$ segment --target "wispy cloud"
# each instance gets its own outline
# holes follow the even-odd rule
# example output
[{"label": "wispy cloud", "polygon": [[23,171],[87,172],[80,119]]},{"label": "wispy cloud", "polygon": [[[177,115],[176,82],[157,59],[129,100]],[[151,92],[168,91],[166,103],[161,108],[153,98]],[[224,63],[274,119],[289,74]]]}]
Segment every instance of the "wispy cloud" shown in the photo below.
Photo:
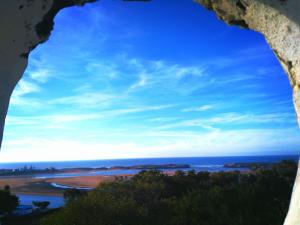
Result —
[{"label": "wispy cloud", "polygon": [[24,105],[33,105],[37,103],[36,101],[30,101],[30,98],[29,98],[25,96],[31,94],[42,91],[41,90],[41,88],[36,84],[27,80],[23,79],[18,84],[12,95],[10,103],[12,105],[19,105],[17,106]]},{"label": "wispy cloud", "polygon": [[[254,59],[245,53],[236,53],[236,55],[225,55],[219,58],[205,59],[205,63],[201,62],[196,64],[177,63],[169,62],[165,60],[147,60],[122,54],[116,57],[112,60],[102,59],[92,60],[86,65],[87,70],[93,77],[101,80],[105,83],[107,87],[111,88],[116,84],[123,82],[123,85],[127,85],[128,92],[139,91],[143,86],[143,90],[146,91],[152,88],[160,87],[160,90],[163,86],[165,92],[177,92],[183,94],[191,94],[200,89],[205,91],[207,87],[213,88],[212,87],[218,88],[225,87],[229,85],[234,85],[238,88],[247,82],[247,85],[254,80],[261,79],[264,77],[258,76],[252,72],[247,70],[247,66],[244,72],[239,69],[239,64],[243,64]],[[242,61],[236,56],[241,54],[245,54],[249,57],[241,57]],[[261,58],[265,57],[265,52],[264,54],[255,56]],[[228,67],[230,69],[227,73]],[[119,87],[118,85],[114,87]]]},{"label": "wispy cloud", "polygon": [[34,83],[32,82],[27,81],[23,79],[23,80],[20,81],[17,86],[15,92],[14,90],[14,95],[19,97],[36,92],[38,92],[40,91],[40,87]]},{"label": "wispy cloud", "polygon": [[264,114],[244,113],[246,114],[238,113],[227,113],[223,114],[219,115],[221,116],[212,117],[206,120],[208,123],[213,124],[243,124],[258,123],[262,124],[269,123],[275,124],[273,123],[291,123],[295,122],[292,119],[292,114],[290,113],[270,113]]},{"label": "wispy cloud", "polygon": [[[220,38],[217,43],[211,39],[211,30],[209,38],[204,37],[204,32],[190,26],[185,28],[184,37],[173,20],[170,29],[165,29],[166,24],[155,24],[155,31],[150,26],[156,15],[148,11],[140,14],[139,19],[144,16],[150,29],[146,29],[142,19],[136,20],[137,8],[131,7],[124,9],[115,5],[97,3],[90,6],[66,9],[56,17],[56,27],[49,41],[35,50],[31,55],[30,64],[12,97],[12,103],[7,121],[5,139],[0,159],[6,161],[18,159],[50,160],[110,158],[217,155],[256,152],[262,148],[267,153],[279,148],[296,150],[300,146],[296,123],[291,101],[286,102],[286,96],[291,97],[288,81],[279,78],[278,73],[282,73],[273,54],[260,38],[251,38],[252,33],[237,41],[230,42],[230,37],[224,35],[224,46],[215,48],[212,52],[212,48],[223,44]],[[167,34],[175,38],[166,42]],[[4,153],[5,148],[16,154]],[[160,0],[152,6],[161,4]],[[180,45],[173,44],[178,42],[180,37]],[[224,24],[224,32],[228,29]]]},{"label": "wispy cloud", "polygon": [[8,116],[7,121],[8,125],[13,126],[17,126],[36,125],[40,126],[47,125],[47,126],[57,124],[61,124],[59,125],[65,124],[81,122],[88,121],[95,121],[99,120],[110,119],[116,117],[124,116],[130,114],[135,114],[152,111],[158,111],[168,109],[174,106],[172,105],[158,105],[156,106],[142,106],[134,108],[124,108],[109,110],[103,110],[97,113],[77,113],[67,114],[63,113],[59,114],[58,113],[45,115],[33,116]]},{"label": "wispy cloud", "polygon": [[149,119],[149,121],[154,122],[168,122],[178,120],[181,118],[179,117],[157,117]]},{"label": "wispy cloud", "polygon": [[[87,159],[102,158],[100,159],[123,158],[163,157],[183,157],[187,155],[192,156],[209,156],[263,154],[267,151],[271,154],[277,154],[283,151],[287,154],[294,152],[296,148],[300,148],[300,141],[299,134],[290,129],[245,129],[247,130],[223,131],[212,131],[204,134],[200,134],[188,132],[177,132],[129,133],[124,134],[127,140],[119,141],[113,143],[106,140],[113,134],[107,133],[102,136],[96,136],[85,141],[81,139],[50,137],[46,138],[36,137],[18,137],[13,140],[9,140],[4,143],[4,149],[9,149],[9,151],[2,150],[0,154],[0,162],[23,161],[41,161],[72,160]],[[132,140],[131,136],[137,137],[141,140],[143,136],[152,137],[161,137],[151,144],[146,145],[142,142]],[[41,149],[51,153],[47,158],[43,157],[45,153]],[[13,158],[18,152],[19,158]],[[20,147],[23,151],[19,151]]]},{"label": "wispy cloud", "polygon": [[139,77],[138,81],[130,86],[130,90],[132,90],[143,87],[144,86],[147,84],[147,78],[146,74],[143,73],[139,75]]},{"label": "wispy cloud", "polygon": [[96,114],[50,114],[52,115],[38,116],[8,116],[7,119],[7,123],[11,126],[18,126],[31,125],[44,126],[42,125],[58,124],[74,122],[79,122],[89,120],[94,120],[96,119],[100,116]]},{"label": "wispy cloud", "polygon": [[26,117],[19,117],[8,115],[6,118],[6,123],[10,125],[8,126],[20,126],[20,125],[24,126],[35,125],[39,123],[36,120],[32,119],[27,120]]},{"label": "wispy cloud", "polygon": [[86,71],[95,76],[99,79],[103,80],[108,79],[115,79],[119,77],[120,76],[120,72],[117,67],[117,65],[111,62],[106,62],[104,63],[99,60],[98,60],[94,62],[89,62],[86,66]]},{"label": "wispy cloud", "polygon": [[158,127],[159,130],[166,130],[177,128],[197,127],[209,130],[221,130],[220,126],[221,127],[225,125],[230,125],[230,127],[237,125],[247,125],[248,127],[252,124],[283,124],[293,126],[295,122],[290,113],[285,113],[263,114],[254,114],[244,113],[246,114],[238,113],[223,113],[215,116],[198,119],[186,120],[174,123],[166,124]]},{"label": "wispy cloud", "polygon": [[[188,78],[199,79],[204,76],[206,68],[202,65],[194,66],[196,65],[188,65],[173,63],[162,60],[147,60],[140,58],[129,57],[128,55],[121,55],[109,61],[105,60],[92,60],[86,65],[87,70],[91,75],[96,76],[97,79],[116,78],[120,79],[117,81],[110,81],[113,82],[119,82],[121,80],[129,82],[124,82],[124,84],[128,84],[128,89],[135,89],[146,86],[150,88],[154,86],[163,84],[164,85],[174,86],[178,85],[178,80],[183,80]],[[108,82],[107,80],[104,82]]]},{"label": "wispy cloud", "polygon": [[78,107],[95,107],[109,103],[111,103],[113,100],[118,98],[119,97],[111,94],[92,92],[86,92],[86,93],[70,96],[53,99],[54,100],[49,101],[50,104],[72,105],[74,105]]},{"label": "wispy cloud", "polygon": [[203,112],[211,109],[215,106],[211,105],[201,105],[203,106],[194,107],[190,107],[182,109],[183,112]]},{"label": "wispy cloud", "polygon": [[51,72],[47,69],[40,69],[29,73],[30,78],[35,81],[39,83],[46,83],[51,75]]}]

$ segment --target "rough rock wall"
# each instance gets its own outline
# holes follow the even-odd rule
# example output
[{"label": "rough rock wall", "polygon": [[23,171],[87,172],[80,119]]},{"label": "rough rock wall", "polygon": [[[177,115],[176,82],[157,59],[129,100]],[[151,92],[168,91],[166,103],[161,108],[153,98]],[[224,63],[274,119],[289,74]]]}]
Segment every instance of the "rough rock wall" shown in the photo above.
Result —
[{"label": "rough rock wall", "polygon": [[293,191],[292,195],[289,209],[287,217],[286,217],[284,225],[299,225],[300,223],[300,162],[299,160],[298,169],[298,170],[296,178],[294,185]]},{"label": "rough rock wall", "polygon": [[294,98],[294,102],[299,124],[300,124],[300,0],[194,0],[207,8],[207,9],[215,11],[218,17],[231,25],[236,25],[257,31],[263,34],[288,75],[293,90]]},{"label": "rough rock wall", "polygon": [[[11,94],[16,84],[22,76],[27,66],[29,53],[39,44],[45,42],[48,38],[53,27],[53,20],[55,15],[63,8],[75,5],[82,5],[88,2],[93,2],[97,0],[0,0],[0,26],[1,30],[0,41],[0,145],[2,138],[4,123]],[[274,51],[284,69],[287,73],[293,90],[295,107],[298,117],[298,121],[300,125],[300,47],[299,43],[300,37],[300,0],[194,0],[209,9],[215,11],[220,18],[228,23],[255,30],[262,33]],[[289,212],[284,225],[300,225],[300,172],[298,172]]]},{"label": "rough rock wall", "polygon": [[[300,125],[300,0],[194,0],[207,8],[207,9],[215,11],[218,17],[231,25],[236,25],[262,33],[273,50],[287,74],[293,91],[293,99],[299,125]],[[285,225],[300,225],[300,169],[298,172],[294,187],[292,198],[288,215],[285,222]]]},{"label": "rough rock wall", "polygon": [[45,42],[48,38],[53,27],[53,21],[54,17],[60,9],[70,6],[77,5],[82,5],[87,2],[92,2],[96,0],[1,0],[0,3],[0,80],[0,146],[1,146],[4,124],[10,98],[10,97],[15,86],[23,74],[27,66],[29,53],[39,44]]}]

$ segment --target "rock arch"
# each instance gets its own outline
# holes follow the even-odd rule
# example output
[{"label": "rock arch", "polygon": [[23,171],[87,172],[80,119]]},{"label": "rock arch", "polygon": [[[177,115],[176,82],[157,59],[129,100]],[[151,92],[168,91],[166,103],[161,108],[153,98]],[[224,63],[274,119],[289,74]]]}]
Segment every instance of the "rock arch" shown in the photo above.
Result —
[{"label": "rock arch", "polygon": [[[97,0],[7,0],[0,2],[0,26],[1,30],[0,45],[0,142],[1,145],[4,125],[10,98],[14,88],[23,75],[28,63],[28,57],[31,51],[38,45],[46,41],[50,35],[54,23],[53,21],[56,14],[63,8],[77,5],[81,6],[87,3],[95,2]],[[300,0],[194,0],[208,9],[215,11],[218,17],[231,25],[236,25],[262,33],[273,50],[287,74],[293,91],[293,98],[299,125],[300,123],[300,13]],[[300,225],[300,173],[298,172],[295,184],[289,212],[284,225]]]}]

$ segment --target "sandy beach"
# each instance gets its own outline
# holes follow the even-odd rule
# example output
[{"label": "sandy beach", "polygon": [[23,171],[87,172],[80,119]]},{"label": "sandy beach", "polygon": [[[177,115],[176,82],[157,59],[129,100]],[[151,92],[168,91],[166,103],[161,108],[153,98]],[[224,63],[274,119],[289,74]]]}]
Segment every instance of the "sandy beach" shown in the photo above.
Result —
[{"label": "sandy beach", "polygon": [[8,185],[11,187],[11,191],[16,194],[29,194],[44,195],[61,196],[65,189],[60,188],[56,188],[51,185],[51,183],[54,183],[67,186],[71,186],[77,188],[96,188],[100,183],[112,181],[114,180],[116,176],[81,176],[79,177],[56,178],[42,179],[44,178],[22,177],[10,177],[0,178],[0,188],[6,186],[4,185]]},{"label": "sandy beach", "polygon": [[[6,176],[0,177],[0,189],[6,185],[10,186],[12,192],[16,194],[21,194],[42,195],[61,196],[66,189],[62,188],[55,187],[50,183],[54,183],[59,185],[68,186],[76,188],[96,188],[100,184],[104,182],[108,182],[113,181],[118,177],[125,177],[129,178],[133,176],[133,174],[104,175],[92,176],[88,174],[80,176],[76,175],[79,173],[83,173],[86,171],[82,169],[78,169],[70,170],[69,169],[59,174],[70,174],[74,173],[74,177],[65,177],[47,178],[35,176],[26,176],[22,175],[18,176]],[[174,175],[175,171],[164,171],[165,174],[170,175]]]},{"label": "sandy beach", "polygon": [[[55,187],[50,183],[56,183],[54,184],[59,185],[77,188],[96,188],[100,184],[104,182],[108,182],[113,181],[118,177],[124,177],[129,178],[133,176],[133,174],[104,175],[92,176],[88,174],[80,176],[76,175],[76,173],[83,173],[85,170],[75,169],[73,170],[69,170],[64,173],[69,174],[74,173],[74,177],[63,177],[49,178],[29,176],[6,176],[0,177],[0,189],[6,185],[10,186],[12,193],[17,194],[43,195],[52,196],[62,196],[66,189],[59,187]],[[175,173],[175,171],[164,171],[163,173],[169,176],[173,176]],[[249,173],[249,171],[244,171],[241,173]]]}]

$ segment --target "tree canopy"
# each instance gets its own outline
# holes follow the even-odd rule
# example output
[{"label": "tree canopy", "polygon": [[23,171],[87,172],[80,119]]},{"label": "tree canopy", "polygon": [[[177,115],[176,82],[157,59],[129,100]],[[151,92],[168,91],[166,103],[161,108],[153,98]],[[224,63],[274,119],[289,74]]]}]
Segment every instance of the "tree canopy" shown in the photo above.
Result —
[{"label": "tree canopy", "polygon": [[159,225],[282,225],[288,209],[289,201],[297,168],[296,162],[284,161],[270,169],[260,169],[249,173],[231,172],[224,172],[212,173],[191,171],[187,173],[179,171],[172,176],[166,175],[159,171],[143,171],[128,180],[117,179],[113,182],[100,184],[97,189],[79,197],[67,202],[66,207],[42,220],[40,225]]},{"label": "tree canopy", "polygon": [[3,189],[4,190],[0,190],[0,215],[1,213],[4,214],[10,213],[19,205],[19,201],[18,197],[12,194],[11,195],[10,188],[7,184]]}]

